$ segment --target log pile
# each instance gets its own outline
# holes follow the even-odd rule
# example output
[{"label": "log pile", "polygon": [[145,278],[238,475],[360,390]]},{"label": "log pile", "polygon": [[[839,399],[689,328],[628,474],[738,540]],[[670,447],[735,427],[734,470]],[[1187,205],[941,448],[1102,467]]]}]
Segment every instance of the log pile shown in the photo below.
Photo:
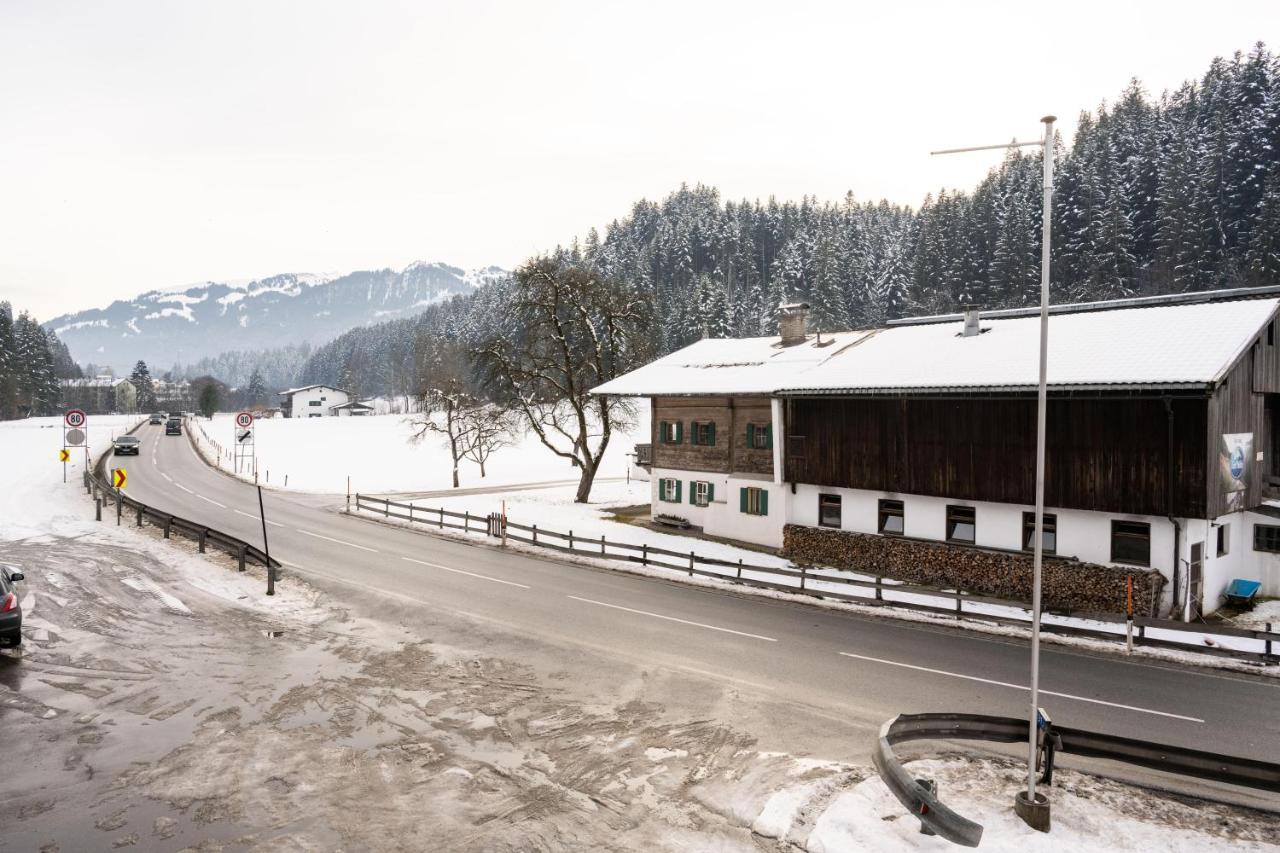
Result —
[{"label": "log pile", "polygon": [[[846,569],[908,582],[1026,602],[1031,600],[1033,561],[1032,555],[789,524],[784,526],[783,554],[794,561]],[[1155,570],[1138,568],[1119,568],[1052,557],[1043,558],[1042,599],[1044,608],[1061,611],[1125,612],[1127,578],[1132,575],[1135,614],[1155,615],[1165,577]]]}]

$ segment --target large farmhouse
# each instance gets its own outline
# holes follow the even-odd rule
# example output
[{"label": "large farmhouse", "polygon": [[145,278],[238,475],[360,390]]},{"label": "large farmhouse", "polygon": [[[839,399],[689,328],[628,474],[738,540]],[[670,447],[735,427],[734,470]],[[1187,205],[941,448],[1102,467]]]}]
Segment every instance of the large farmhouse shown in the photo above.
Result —
[{"label": "large farmhouse", "polygon": [[[797,558],[910,580],[1028,599],[1033,528],[1034,466],[1039,317],[1033,309],[894,321],[887,328],[820,335],[806,329],[807,305],[783,306],[780,338],[705,339],[594,389],[597,393],[649,397],[652,405],[652,513],[682,517],[714,535],[780,548]],[[1266,502],[1280,478],[1280,431],[1272,428],[1280,403],[1280,345],[1275,330],[1280,287],[1054,307],[1049,323],[1045,600],[1052,608],[1121,610],[1131,580],[1139,609],[1188,619],[1217,608],[1227,585],[1236,577],[1261,580],[1264,594],[1280,595],[1280,505]]]}]

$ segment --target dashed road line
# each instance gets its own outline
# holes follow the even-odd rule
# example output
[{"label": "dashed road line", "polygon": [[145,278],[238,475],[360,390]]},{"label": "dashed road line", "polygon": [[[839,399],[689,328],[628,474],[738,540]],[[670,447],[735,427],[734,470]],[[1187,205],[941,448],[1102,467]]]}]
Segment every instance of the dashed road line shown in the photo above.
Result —
[{"label": "dashed road line", "polygon": [[[233,511],[241,515],[251,518],[258,521],[261,521],[261,517],[255,514],[249,513],[237,509]],[[283,528],[284,525],[278,522],[267,520],[266,524]]]},{"label": "dashed road line", "polygon": [[193,491],[182,484],[175,481],[174,483],[176,486],[189,494],[195,494]]},{"label": "dashed road line", "polygon": [[407,557],[402,557],[401,559],[416,564],[439,569],[450,572],[524,589],[532,588],[526,585],[485,575],[475,573],[438,564]]},{"label": "dashed road line", "polygon": [[777,642],[776,638],[759,635],[704,623],[695,622],[661,614],[645,611],[576,596],[568,595],[568,598],[581,602],[673,622],[735,635],[771,642]]},{"label": "dashed road line", "polygon": [[[894,661],[845,652],[839,652],[841,656],[909,669],[1023,691],[1030,691],[1028,686],[1011,683]],[[1041,689],[1042,694],[1094,704],[1199,723],[1205,723],[1204,719],[1130,705],[1117,703],[1070,694]]]},{"label": "dashed road line", "polygon": [[162,472],[161,471],[161,476],[169,482],[172,483],[173,481],[172,477],[166,473]]},{"label": "dashed road line", "polygon": [[202,495],[197,494],[196,497],[221,508],[226,509],[226,505],[219,502],[206,497]]},{"label": "dashed road line", "polygon": [[319,534],[299,528],[295,528],[296,532],[316,538],[374,553],[380,553],[375,549]]}]

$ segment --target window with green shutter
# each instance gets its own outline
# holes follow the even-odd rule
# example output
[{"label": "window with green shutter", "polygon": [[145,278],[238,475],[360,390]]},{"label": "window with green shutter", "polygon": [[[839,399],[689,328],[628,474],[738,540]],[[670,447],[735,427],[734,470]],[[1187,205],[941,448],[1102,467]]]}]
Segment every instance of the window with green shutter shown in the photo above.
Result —
[{"label": "window with green shutter", "polygon": [[704,481],[691,481],[690,486],[689,503],[698,506],[707,507],[714,499],[714,488],[712,483]]},{"label": "window with green shutter", "polygon": [[772,449],[772,429],[770,424],[757,424],[749,423],[747,426],[746,446],[751,449]]},{"label": "window with green shutter", "polygon": [[747,429],[746,436],[746,447],[752,450],[755,446],[755,425],[751,423],[748,423],[746,429]]},{"label": "window with green shutter", "polygon": [[666,502],[679,502],[681,498],[680,480],[672,478],[664,478],[659,481],[659,499]]},{"label": "window with green shutter", "polygon": [[765,489],[754,487],[745,487],[740,490],[740,512],[747,514],[764,516],[768,514],[768,493]]}]

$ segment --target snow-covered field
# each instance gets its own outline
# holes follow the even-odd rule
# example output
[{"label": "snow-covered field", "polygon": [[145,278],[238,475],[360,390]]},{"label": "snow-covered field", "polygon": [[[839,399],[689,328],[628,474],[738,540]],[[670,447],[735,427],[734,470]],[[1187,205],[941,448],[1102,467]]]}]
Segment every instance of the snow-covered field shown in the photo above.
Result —
[{"label": "snow-covered field", "polygon": [[[432,433],[416,444],[409,441],[413,431],[405,415],[386,415],[365,417],[283,418],[257,420],[255,438],[259,480],[274,487],[286,487],[297,491],[345,493],[349,475],[352,490],[369,493],[427,491],[452,487],[452,462],[442,436]],[[486,464],[486,477],[481,479],[479,466],[466,459],[460,465],[461,488],[489,487],[534,482],[577,480],[577,471],[568,460],[557,456],[541,444],[535,435],[528,434],[513,446],[497,450]],[[602,478],[625,477],[637,435],[648,436],[648,410],[644,408],[639,428],[628,434],[614,432],[598,475]],[[226,454],[233,441],[233,414],[221,412],[210,421],[194,419],[196,435],[207,444],[221,445],[220,467],[232,472],[234,460]],[[253,480],[252,471],[242,476]]]}]

